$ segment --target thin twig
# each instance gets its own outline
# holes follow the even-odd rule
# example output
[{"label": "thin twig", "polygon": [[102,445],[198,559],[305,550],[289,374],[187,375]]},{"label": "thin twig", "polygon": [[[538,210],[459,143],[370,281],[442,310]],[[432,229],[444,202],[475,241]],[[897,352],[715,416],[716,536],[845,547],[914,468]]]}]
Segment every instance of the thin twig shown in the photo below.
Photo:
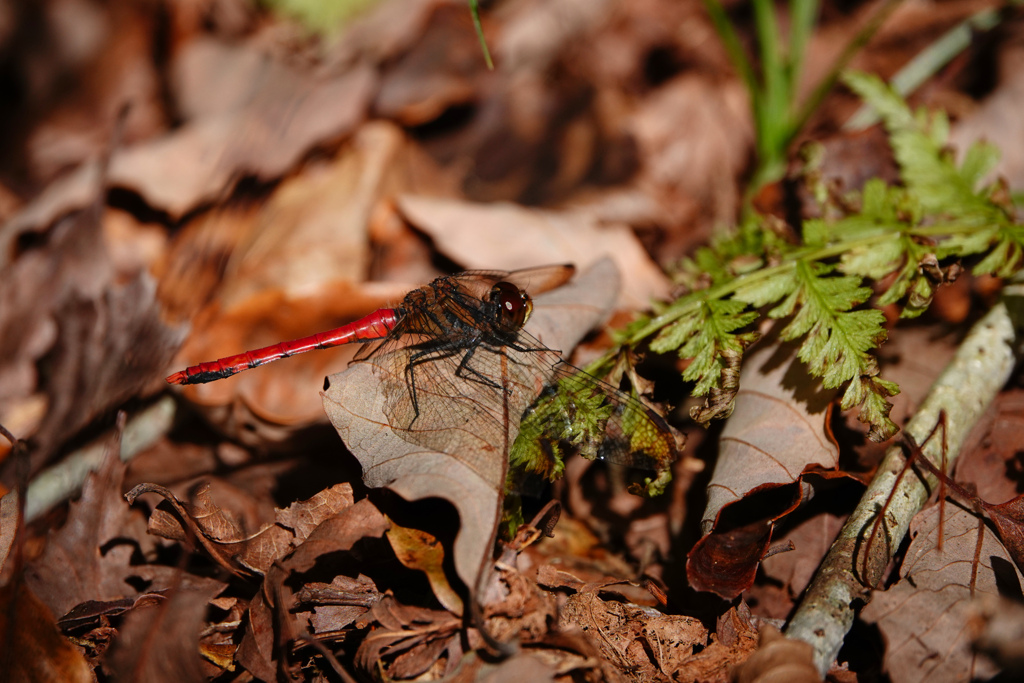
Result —
[{"label": "thin twig", "polygon": [[[71,454],[56,465],[43,471],[29,483],[25,498],[25,522],[30,522],[61,502],[77,493],[90,472],[98,469],[103,460],[106,446],[102,439]],[[168,396],[151,405],[129,419],[123,433],[120,456],[122,460],[127,461],[153,444],[169,431],[175,411],[174,399]]]},{"label": "thin twig", "polygon": [[10,442],[13,446],[18,440],[7,428],[0,424],[0,434]]}]

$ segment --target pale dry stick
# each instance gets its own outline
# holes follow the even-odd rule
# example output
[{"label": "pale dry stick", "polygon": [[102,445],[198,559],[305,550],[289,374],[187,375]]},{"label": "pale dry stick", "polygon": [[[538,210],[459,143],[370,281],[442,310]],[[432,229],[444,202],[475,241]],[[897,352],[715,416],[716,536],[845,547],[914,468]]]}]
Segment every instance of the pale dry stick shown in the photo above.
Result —
[{"label": "pale dry stick", "polygon": [[[43,471],[31,480],[26,492],[25,521],[30,522],[64,500],[76,494],[90,472],[98,469],[105,455],[106,443],[102,439],[71,454],[56,465]],[[153,444],[170,430],[176,408],[172,397],[165,397],[128,419],[121,441],[120,459],[127,461]]]},{"label": "pale dry stick", "polygon": [[[815,665],[823,676],[835,659],[855,617],[855,603],[868,600],[871,587],[862,582],[863,568],[868,567],[873,576],[879,576],[906,535],[911,520],[924,504],[937,483],[934,477],[912,470],[899,477],[906,463],[901,445],[889,448],[874,478],[822,563],[785,631],[787,636],[811,644],[815,651]],[[966,436],[1007,381],[1021,353],[1021,342],[1024,337],[1024,284],[1014,283],[1005,287],[1002,300],[974,326],[905,429],[920,444],[937,424],[941,412],[946,414],[947,465],[951,465],[956,458]],[[934,438],[922,447],[922,456],[940,463],[942,438]],[[876,518],[883,507],[885,516],[874,543],[868,548],[866,542]]]}]

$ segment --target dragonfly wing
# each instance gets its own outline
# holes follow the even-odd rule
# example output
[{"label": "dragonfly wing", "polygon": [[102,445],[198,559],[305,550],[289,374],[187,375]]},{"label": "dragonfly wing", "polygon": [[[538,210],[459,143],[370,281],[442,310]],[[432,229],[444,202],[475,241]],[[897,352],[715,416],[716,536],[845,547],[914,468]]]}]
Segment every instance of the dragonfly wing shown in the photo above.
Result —
[{"label": "dragonfly wing", "polygon": [[520,458],[538,457],[540,453],[559,453],[570,448],[591,459],[601,459],[613,464],[657,472],[660,476],[668,473],[677,455],[676,441],[671,429],[660,415],[637,399],[561,360],[551,368],[550,380],[537,400],[529,406],[523,417],[520,435]]},{"label": "dragonfly wing", "polygon": [[481,270],[464,272],[446,279],[457,284],[458,288],[468,296],[478,299],[484,299],[496,283],[504,281],[512,284],[532,295],[540,294],[554,289],[568,282],[575,274],[575,267],[570,264],[560,264],[529,268],[512,271],[489,271]]},{"label": "dragonfly wing", "polygon": [[507,274],[505,281],[509,282],[533,295],[540,294],[554,289],[563,285],[569,281],[575,273],[575,267],[570,264],[562,264],[534,268],[520,269]]},{"label": "dragonfly wing", "polygon": [[[476,346],[467,361],[468,348],[448,349],[416,345],[373,356],[368,362],[374,365],[384,396],[384,414],[393,431],[404,440],[449,455],[468,466],[485,481],[496,485],[506,479],[506,463],[511,462],[514,472],[553,478],[561,468],[561,459],[570,451],[617,465],[654,472],[653,481],[666,483],[677,452],[675,436],[662,418],[641,401],[560,360],[555,352],[544,348]],[[432,352],[414,359],[424,351]]]},{"label": "dragonfly wing", "polygon": [[384,413],[393,431],[406,441],[448,454],[466,464],[486,481],[499,483],[503,481],[509,451],[518,431],[519,418],[543,387],[543,378],[533,354],[521,354],[483,346],[474,347],[467,361],[468,348],[450,348],[415,345],[375,356],[367,362],[374,365],[384,397]]}]

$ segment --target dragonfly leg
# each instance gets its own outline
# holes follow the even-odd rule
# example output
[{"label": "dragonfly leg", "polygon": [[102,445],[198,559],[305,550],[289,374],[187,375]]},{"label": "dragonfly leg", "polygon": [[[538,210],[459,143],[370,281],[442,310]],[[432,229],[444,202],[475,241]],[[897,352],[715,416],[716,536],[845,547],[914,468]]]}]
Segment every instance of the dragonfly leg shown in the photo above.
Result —
[{"label": "dragonfly leg", "polygon": [[542,346],[525,346],[514,342],[506,343],[507,347],[513,350],[522,353],[526,353],[528,352],[537,353],[549,352],[561,357],[561,351]]},{"label": "dragonfly leg", "polygon": [[[457,377],[482,384],[497,389],[503,388],[499,384],[468,365],[477,350],[479,346],[475,345],[468,348],[455,372]],[[511,389],[506,389],[507,393],[511,394]]]},{"label": "dragonfly leg", "polygon": [[406,384],[410,397],[414,413],[413,419],[409,423],[410,428],[420,414],[415,378],[415,366],[451,357],[462,351],[463,347],[454,348],[435,348],[425,349],[411,355],[404,371]]}]

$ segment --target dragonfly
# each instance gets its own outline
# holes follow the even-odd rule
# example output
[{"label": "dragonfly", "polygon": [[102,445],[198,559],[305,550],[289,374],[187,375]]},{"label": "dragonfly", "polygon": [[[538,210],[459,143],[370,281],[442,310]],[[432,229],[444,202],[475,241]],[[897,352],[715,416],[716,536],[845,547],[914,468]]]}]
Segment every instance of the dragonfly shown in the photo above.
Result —
[{"label": "dragonfly", "polygon": [[563,361],[558,351],[548,348],[524,329],[533,311],[533,295],[562,286],[576,271],[570,264],[510,271],[472,271],[441,277],[408,293],[397,307],[380,309],[359,320],[328,331],[188,367],[165,378],[168,383],[185,385],[211,382],[297,354],[352,343],[363,343],[353,362],[372,362],[384,396],[384,411],[393,431],[405,440],[441,452],[458,453],[468,431],[498,447],[510,433],[509,422],[518,418],[518,437],[511,458],[525,470],[553,478],[562,453],[574,449],[589,458],[658,472],[655,482],[667,483],[668,471],[677,454],[675,437],[664,419],[642,401]]}]

